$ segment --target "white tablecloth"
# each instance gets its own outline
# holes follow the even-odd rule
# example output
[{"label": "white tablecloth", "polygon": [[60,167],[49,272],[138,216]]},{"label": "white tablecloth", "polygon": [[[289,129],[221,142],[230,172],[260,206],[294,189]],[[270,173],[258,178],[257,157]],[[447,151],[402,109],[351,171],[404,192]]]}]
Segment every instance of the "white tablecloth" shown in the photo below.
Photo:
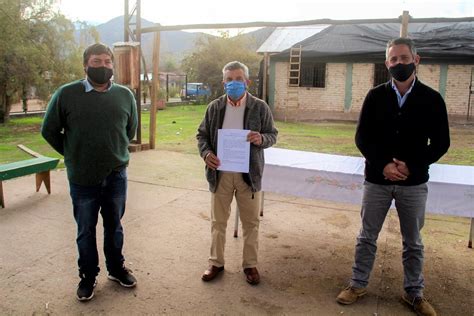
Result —
[{"label": "white tablecloth", "polygon": [[[324,154],[275,148],[265,149],[265,166],[262,185],[264,191],[294,195],[302,197],[359,204],[361,203],[364,177],[364,158]],[[474,166],[461,166],[434,164],[430,166],[430,179],[428,183],[429,190],[427,205],[427,212],[474,218]]]}]

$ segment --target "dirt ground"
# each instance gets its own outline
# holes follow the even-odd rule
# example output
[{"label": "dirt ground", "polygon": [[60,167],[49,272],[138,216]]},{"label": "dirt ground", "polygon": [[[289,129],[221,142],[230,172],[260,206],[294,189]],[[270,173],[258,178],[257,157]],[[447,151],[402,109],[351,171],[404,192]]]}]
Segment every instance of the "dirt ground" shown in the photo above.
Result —
[{"label": "dirt ground", "polygon": [[[282,315],[306,314],[319,315],[414,315],[401,301],[402,287],[401,241],[396,212],[390,212],[379,239],[377,257],[366,296],[353,306],[340,306],[334,299],[350,278],[355,240],[359,227],[359,206],[266,193],[264,215],[261,220],[259,262],[262,282],[254,288],[245,282],[241,266],[242,238],[232,238],[234,213],[229,220],[225,272],[212,282],[205,283],[199,278],[206,267],[210,241],[210,198],[204,178],[202,161],[197,156],[164,151],[147,151],[133,154],[129,172],[129,193],[127,209],[124,219],[126,263],[133,271],[139,282],[135,289],[125,289],[107,279],[102,253],[100,253],[101,269],[94,299],[85,303],[76,301],[75,293],[78,280],[76,264],[77,254],[75,243],[76,226],[73,219],[65,171],[52,172],[52,195],[47,195],[44,188],[34,193],[34,175],[4,182],[6,209],[0,209],[0,315],[84,315],[167,314]],[[474,250],[467,247],[470,220],[466,218],[428,215],[424,229],[426,294],[440,315],[474,315]],[[102,243],[100,222],[98,228],[99,250]]]}]

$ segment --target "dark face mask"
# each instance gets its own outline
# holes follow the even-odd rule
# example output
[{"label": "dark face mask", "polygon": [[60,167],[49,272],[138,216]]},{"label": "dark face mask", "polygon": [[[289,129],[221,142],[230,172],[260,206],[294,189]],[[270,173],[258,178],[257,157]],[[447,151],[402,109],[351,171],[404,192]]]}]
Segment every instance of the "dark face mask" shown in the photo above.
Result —
[{"label": "dark face mask", "polygon": [[105,67],[88,67],[86,71],[88,78],[95,83],[99,84],[103,84],[108,83],[113,74],[113,69],[112,69]]},{"label": "dark face mask", "polygon": [[390,73],[394,79],[400,82],[404,82],[405,81],[411,76],[415,69],[415,65],[414,63],[406,64],[402,64],[400,63],[396,65],[389,68]]}]

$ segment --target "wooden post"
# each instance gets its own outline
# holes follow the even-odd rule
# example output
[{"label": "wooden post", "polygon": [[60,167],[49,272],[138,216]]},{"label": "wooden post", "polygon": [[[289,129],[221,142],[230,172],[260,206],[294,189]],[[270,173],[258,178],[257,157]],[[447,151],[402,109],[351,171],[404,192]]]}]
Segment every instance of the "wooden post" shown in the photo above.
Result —
[{"label": "wooden post", "polygon": [[408,33],[409,12],[410,11],[403,11],[402,18],[402,22],[400,32],[400,37],[407,37]]},{"label": "wooden post", "polygon": [[160,31],[156,31],[154,38],[153,59],[152,82],[151,96],[150,119],[150,132],[149,139],[150,149],[155,149],[156,129],[156,117],[157,107],[159,92],[159,65],[160,43]]},{"label": "wooden post", "polygon": [[0,182],[0,206],[3,208],[5,208],[5,205],[3,191],[3,185],[1,180]]},{"label": "wooden post", "polygon": [[[471,218],[471,222],[469,238],[468,245],[469,248],[472,248],[472,242],[474,234],[474,218]],[[1,181],[0,183],[1,185]]]},{"label": "wooden post", "polygon": [[[141,31],[141,0],[136,0],[136,6],[135,27],[136,25],[135,31],[136,39],[139,44],[137,48],[137,52],[136,65],[137,68],[136,77],[138,83],[135,92],[136,96],[137,112],[138,125],[136,135],[137,143],[142,145],[142,134],[141,127],[142,129],[141,114],[142,110],[141,99],[141,59],[142,51],[141,44],[142,46]],[[146,73],[147,69],[144,69],[144,73]],[[140,145],[140,151],[142,148]]]},{"label": "wooden post", "polygon": [[45,183],[46,191],[47,189],[48,194],[51,194],[51,188],[50,190],[51,185],[50,184],[50,172],[48,169],[48,171],[37,173],[36,174],[36,192],[38,192],[43,182]]},{"label": "wooden post", "polygon": [[264,53],[263,72],[263,81],[262,85],[263,85],[262,95],[262,99],[265,101],[266,101],[267,97],[268,73],[269,55],[268,51]]},{"label": "wooden post", "polygon": [[17,147],[27,153],[34,157],[39,158],[37,157],[42,157],[42,155],[21,144],[18,144]]}]

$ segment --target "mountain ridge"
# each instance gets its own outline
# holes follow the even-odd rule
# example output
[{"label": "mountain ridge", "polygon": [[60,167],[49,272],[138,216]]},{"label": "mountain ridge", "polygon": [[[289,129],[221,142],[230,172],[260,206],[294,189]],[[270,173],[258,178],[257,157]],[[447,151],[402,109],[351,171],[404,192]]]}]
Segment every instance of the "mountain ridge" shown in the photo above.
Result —
[{"label": "mountain ridge", "polygon": [[[160,63],[165,58],[171,58],[180,63],[182,59],[194,49],[198,39],[202,37],[214,37],[214,35],[201,32],[169,31],[161,32],[160,45]],[[92,26],[97,32],[101,42],[111,47],[115,43],[124,41],[124,16],[119,16],[99,25]],[[142,50],[148,69],[151,65],[153,49],[153,43],[154,33],[146,33],[142,35]],[[271,33],[274,28],[263,28],[255,31],[238,35],[239,36],[249,37],[253,39],[255,51],[260,46]],[[76,27],[76,41],[80,44],[86,46],[93,43],[94,39],[90,36],[83,37],[81,28]],[[149,27],[157,24],[142,18],[141,23],[141,27]]]}]

